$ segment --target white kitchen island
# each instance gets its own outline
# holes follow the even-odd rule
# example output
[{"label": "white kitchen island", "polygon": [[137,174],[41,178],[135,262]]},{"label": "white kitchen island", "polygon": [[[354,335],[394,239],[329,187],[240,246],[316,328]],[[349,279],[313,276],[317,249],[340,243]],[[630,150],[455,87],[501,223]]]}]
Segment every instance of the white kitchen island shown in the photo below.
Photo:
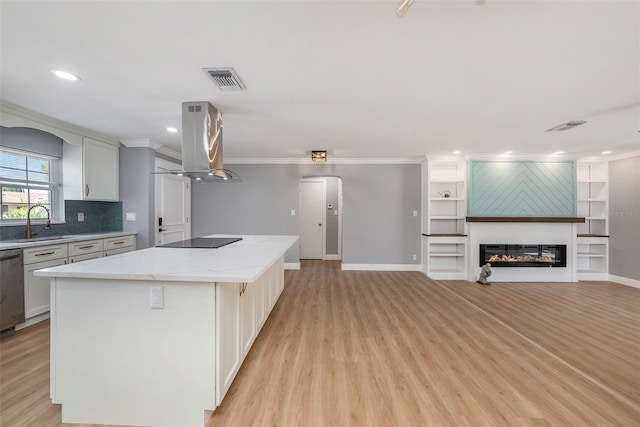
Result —
[{"label": "white kitchen island", "polygon": [[[252,344],[284,288],[284,254],[297,240],[297,236],[239,236],[244,240],[216,249],[152,248],[85,262],[39,270],[35,274],[51,277],[51,395],[52,402],[62,404],[62,421],[66,423],[166,426],[202,426],[224,397]],[[152,309],[152,303],[163,307]]]}]

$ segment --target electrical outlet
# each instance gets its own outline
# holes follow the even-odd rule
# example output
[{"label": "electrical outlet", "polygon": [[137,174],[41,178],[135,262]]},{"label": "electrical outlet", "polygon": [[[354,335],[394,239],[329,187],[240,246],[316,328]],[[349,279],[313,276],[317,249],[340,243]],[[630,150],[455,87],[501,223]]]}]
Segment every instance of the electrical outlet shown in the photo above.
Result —
[{"label": "electrical outlet", "polygon": [[159,286],[161,287],[151,287],[150,290],[151,308],[154,309],[160,309],[164,308],[164,302],[163,287]]},{"label": "electrical outlet", "polygon": [[76,214],[78,215],[78,222],[83,222],[84,220],[84,213],[80,213]]},{"label": "electrical outlet", "polygon": [[413,254],[413,260],[416,261],[417,259],[417,255],[415,254]]}]

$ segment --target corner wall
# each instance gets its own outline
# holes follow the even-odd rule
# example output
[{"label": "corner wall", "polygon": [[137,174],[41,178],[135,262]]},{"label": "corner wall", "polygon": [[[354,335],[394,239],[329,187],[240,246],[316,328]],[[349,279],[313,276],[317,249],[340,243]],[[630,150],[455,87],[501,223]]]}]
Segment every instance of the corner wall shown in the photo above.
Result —
[{"label": "corner wall", "polygon": [[640,155],[634,157],[609,162],[609,274],[618,277],[640,281],[640,263],[638,263],[638,254],[640,254]]},{"label": "corner wall", "polygon": [[[290,211],[299,209],[299,182],[301,177],[320,176],[337,176],[343,179],[343,245],[342,262],[350,264],[408,264],[419,265],[420,255],[420,215],[413,217],[411,211],[421,209],[421,166],[416,164],[231,164],[225,166],[238,174],[243,182],[192,183],[192,233],[194,237],[217,233],[299,235],[298,216],[291,216]],[[299,249],[297,245],[285,256],[286,262],[299,262]],[[415,253],[418,260],[411,259]]]}]

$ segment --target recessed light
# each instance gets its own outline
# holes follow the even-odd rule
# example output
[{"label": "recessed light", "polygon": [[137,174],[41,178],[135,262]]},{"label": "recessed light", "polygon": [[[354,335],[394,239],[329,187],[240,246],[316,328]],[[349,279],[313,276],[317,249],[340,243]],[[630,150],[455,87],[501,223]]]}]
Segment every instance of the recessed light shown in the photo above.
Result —
[{"label": "recessed light", "polygon": [[178,129],[174,127],[168,127],[165,129],[169,132],[175,133],[178,132]]},{"label": "recessed light", "polygon": [[602,151],[601,154],[606,155],[606,154],[610,154],[613,152],[609,150],[606,151]]},{"label": "recessed light", "polygon": [[51,70],[52,74],[53,74],[58,77],[69,81],[76,81],[80,80],[80,77],[69,72],[64,71],[60,70]]},{"label": "recessed light", "polygon": [[557,155],[564,154],[564,151],[557,151],[553,154]]},{"label": "recessed light", "polygon": [[461,152],[460,150],[456,150],[455,152],[454,150],[452,154],[456,155],[461,153]]},{"label": "recessed light", "polygon": [[508,155],[513,153],[513,151],[507,151],[503,153],[506,155]]}]

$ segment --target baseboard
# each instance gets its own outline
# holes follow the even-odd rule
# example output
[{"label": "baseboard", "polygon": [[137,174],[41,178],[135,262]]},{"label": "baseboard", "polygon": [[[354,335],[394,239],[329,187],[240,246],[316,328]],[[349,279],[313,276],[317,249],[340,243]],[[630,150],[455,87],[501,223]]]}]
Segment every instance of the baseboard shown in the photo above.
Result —
[{"label": "baseboard", "polygon": [[15,326],[15,330],[17,331],[40,322],[46,320],[50,318],[50,312],[48,311],[46,312],[30,318],[25,320],[26,321]]},{"label": "baseboard", "polygon": [[637,280],[618,276],[614,275],[609,275],[609,281],[637,288],[640,288],[640,280]]},{"label": "baseboard", "polygon": [[325,254],[323,258],[323,260],[341,260],[341,256],[336,254]]},{"label": "baseboard", "polygon": [[374,271],[422,271],[422,267],[421,264],[348,264],[342,263],[342,270],[351,270]]},{"label": "baseboard", "polygon": [[299,262],[297,263],[284,263],[284,269],[287,270],[300,270],[300,264]]}]

